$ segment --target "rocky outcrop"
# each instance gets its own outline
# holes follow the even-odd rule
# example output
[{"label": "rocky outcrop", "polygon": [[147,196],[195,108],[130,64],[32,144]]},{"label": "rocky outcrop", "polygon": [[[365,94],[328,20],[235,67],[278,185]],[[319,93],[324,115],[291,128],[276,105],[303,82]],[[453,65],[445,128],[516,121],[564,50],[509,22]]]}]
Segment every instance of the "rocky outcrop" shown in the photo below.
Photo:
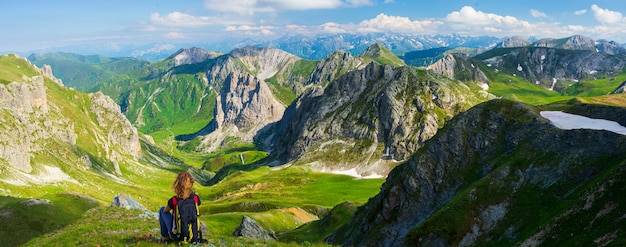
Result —
[{"label": "rocky outcrop", "polygon": [[0,128],[0,136],[3,141],[0,144],[0,158],[5,160],[10,166],[22,172],[29,173],[32,171],[31,159],[31,153],[42,151],[46,147],[41,141],[53,138],[57,138],[62,142],[72,145],[76,144],[77,136],[74,131],[74,125],[68,119],[60,119],[53,117],[59,109],[50,106],[48,100],[44,83],[44,77],[40,75],[30,77],[23,77],[24,82],[12,82],[6,85],[0,83],[0,109],[6,110],[2,117],[5,128]]},{"label": "rocky outcrop", "polygon": [[427,67],[427,69],[439,74],[455,80],[466,81],[466,82],[471,81],[476,83],[485,90],[489,90],[489,81],[485,73],[476,66],[474,61],[467,55],[462,53],[453,53],[447,55],[438,61]]},{"label": "rocky outcrop", "polygon": [[512,36],[514,37],[505,38],[495,47],[498,48],[508,48],[519,47],[523,47],[531,45],[531,43],[527,38],[520,36]]},{"label": "rocky outcrop", "polygon": [[123,156],[116,154],[116,151],[112,150],[110,147],[121,145],[122,149],[118,150],[125,154],[128,154],[136,158],[140,157],[141,153],[141,147],[137,130],[132,126],[130,122],[121,112],[120,106],[115,103],[112,99],[100,92],[89,95],[91,102],[90,111],[95,114],[98,125],[108,132],[105,134],[106,138],[102,144],[106,151],[107,159],[121,163]]},{"label": "rocky outcrop", "polygon": [[557,39],[549,38],[539,40],[532,44],[532,46],[536,47],[551,48],[573,50],[583,50],[596,51],[596,45],[594,40],[588,37],[580,35],[575,35],[570,37],[561,39]]},{"label": "rocky outcrop", "polygon": [[596,48],[598,52],[603,52],[609,54],[609,55],[626,54],[626,48],[617,43],[618,42],[601,40],[597,42]]},{"label": "rocky outcrop", "polygon": [[276,237],[268,232],[264,229],[254,220],[248,216],[243,216],[241,224],[237,228],[232,235],[236,237],[242,237],[255,239],[268,240],[276,240]]},{"label": "rocky outcrop", "polygon": [[249,74],[241,74],[231,73],[226,79],[218,98],[214,120],[208,125],[212,128],[207,131],[211,134],[205,135],[201,148],[208,152],[219,147],[222,141],[228,136],[238,136],[242,141],[251,142],[253,138],[262,127],[281,119],[285,109],[286,108],[275,99],[266,83]]},{"label": "rocky outcrop", "polygon": [[141,149],[136,130],[120,112],[120,107],[108,97],[98,93],[89,96],[64,87],[41,73],[50,73],[49,68],[39,69],[22,59],[11,55],[0,56],[1,64],[11,66],[0,80],[6,82],[10,80],[15,81],[0,84],[0,140],[0,162],[4,164],[1,181],[17,185],[40,184],[55,184],[60,182],[81,183],[69,175],[68,169],[88,170],[94,168],[104,172],[113,170],[120,174],[120,165],[132,163],[140,156]]},{"label": "rocky outcrop", "polygon": [[287,68],[290,65],[296,62],[299,58],[282,50],[274,49],[261,48],[250,46],[233,50],[229,55],[236,58],[256,77],[260,80],[264,80],[271,77],[282,70]]},{"label": "rocky outcrop", "polygon": [[336,51],[318,63],[306,82],[303,86],[310,85],[317,85],[326,86],[331,82],[335,80],[346,73],[358,69],[362,69],[366,65],[361,59],[357,57],[353,57],[351,54],[344,51]]},{"label": "rocky outcrop", "polygon": [[131,196],[120,193],[114,197],[110,205],[112,207],[116,207],[128,209],[135,209],[144,211],[148,210],[142,205],[131,197]]},{"label": "rocky outcrop", "polygon": [[[597,52],[595,50],[569,50],[538,47],[522,47],[524,48],[511,49],[504,53],[494,50],[475,56],[474,59],[481,60],[490,66],[497,73],[506,73],[524,77],[528,81],[556,91],[560,91],[569,84],[579,80],[603,78],[619,74],[626,66],[626,55],[612,55],[602,52]],[[557,82],[567,82],[562,84]]]},{"label": "rocky outcrop", "polygon": [[432,137],[449,117],[467,108],[488,98],[488,94],[470,90],[465,84],[438,78],[431,74],[408,67],[395,68],[391,65],[382,66],[371,62],[365,69],[350,72],[336,80],[324,89],[316,88],[303,95],[287,109],[285,115],[274,130],[281,133],[270,156],[289,161],[312,162],[316,169],[327,170],[339,169],[344,170],[355,168],[362,174],[373,173],[386,174],[394,163],[389,161],[405,159]]},{"label": "rocky outcrop", "polygon": [[168,58],[166,59],[172,59],[174,62],[174,66],[178,66],[182,65],[198,63],[206,61],[208,59],[212,59],[217,57],[218,55],[217,53],[209,51],[195,47],[191,47],[193,48],[181,49]]},{"label": "rocky outcrop", "polygon": [[[521,103],[503,100],[494,100],[479,105],[455,117],[434,137],[405,163],[395,168],[389,175],[379,194],[372,198],[356,211],[349,223],[328,238],[333,243],[348,246],[470,246],[476,243],[513,243],[524,240],[525,236],[518,235],[521,229],[536,229],[542,231],[543,221],[548,219],[560,222],[561,217],[570,213],[569,209],[554,205],[558,202],[577,200],[575,196],[582,191],[586,183],[595,181],[606,172],[625,165],[626,150],[622,148],[605,148],[626,146],[626,137],[606,131],[586,130],[560,130],[539,115],[537,109]],[[536,207],[542,207],[542,222],[536,222]],[[596,234],[601,236],[616,229],[616,225]],[[571,228],[567,229],[566,239],[570,239]],[[615,214],[620,215],[626,212],[622,211]],[[597,215],[595,211],[589,215]]]},{"label": "rocky outcrop", "polygon": [[51,66],[46,64],[44,64],[40,69],[40,73],[41,71],[42,75],[54,81],[61,86],[63,86],[62,80],[57,78],[53,75]]}]

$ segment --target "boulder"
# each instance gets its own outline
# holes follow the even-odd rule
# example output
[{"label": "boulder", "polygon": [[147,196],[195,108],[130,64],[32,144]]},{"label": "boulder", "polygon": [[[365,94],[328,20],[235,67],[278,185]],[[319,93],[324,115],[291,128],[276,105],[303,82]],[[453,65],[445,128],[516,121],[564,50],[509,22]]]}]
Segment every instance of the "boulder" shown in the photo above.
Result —
[{"label": "boulder", "polygon": [[117,207],[129,209],[137,209],[145,211],[148,211],[145,207],[135,200],[130,196],[120,193],[114,197],[110,206],[113,207]]},{"label": "boulder", "polygon": [[259,225],[256,221],[251,218],[247,216],[243,216],[242,222],[240,226],[233,232],[233,236],[250,238],[255,239],[276,240],[276,237],[272,234],[269,233]]}]

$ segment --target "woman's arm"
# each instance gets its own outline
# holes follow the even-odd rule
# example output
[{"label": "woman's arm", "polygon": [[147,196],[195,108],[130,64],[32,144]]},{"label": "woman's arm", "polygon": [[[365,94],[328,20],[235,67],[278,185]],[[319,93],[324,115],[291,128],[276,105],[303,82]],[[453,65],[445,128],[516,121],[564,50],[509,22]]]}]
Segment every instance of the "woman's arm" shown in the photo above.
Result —
[{"label": "woman's arm", "polygon": [[170,205],[165,206],[164,211],[165,213],[166,211],[166,213],[170,211],[171,209],[169,206]]}]

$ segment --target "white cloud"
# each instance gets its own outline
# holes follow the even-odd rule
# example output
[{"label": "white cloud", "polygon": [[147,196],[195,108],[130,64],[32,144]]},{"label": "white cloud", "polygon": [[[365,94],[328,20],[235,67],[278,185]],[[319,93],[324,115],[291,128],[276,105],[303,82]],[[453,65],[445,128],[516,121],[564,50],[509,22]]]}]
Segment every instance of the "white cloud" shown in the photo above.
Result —
[{"label": "white cloud", "polygon": [[529,22],[520,20],[511,16],[502,16],[491,13],[485,13],[481,11],[476,11],[473,7],[465,6],[460,9],[462,10],[452,12],[443,19],[452,29],[463,30],[469,30],[474,29],[477,27],[491,27],[492,30],[499,29],[501,30],[526,29],[533,27]]},{"label": "white cloud", "polygon": [[387,31],[396,32],[420,33],[429,32],[436,29],[441,22],[427,20],[419,21],[415,20],[411,20],[407,17],[395,16],[389,16],[382,13],[372,19],[362,21],[358,26],[359,31],[364,31],[383,32]]},{"label": "white cloud", "polygon": [[591,10],[592,10],[596,19],[597,20],[602,23],[612,24],[613,23],[617,23],[623,21],[622,15],[620,12],[612,11],[607,9],[603,9],[598,6],[594,4],[594,5],[591,6]]},{"label": "white cloud", "polygon": [[180,12],[172,12],[162,17],[159,13],[152,13],[150,16],[150,22],[155,25],[163,26],[178,27],[199,27],[214,24],[218,22],[215,17],[211,17],[201,16],[199,17]]},{"label": "white cloud", "polygon": [[165,33],[164,37],[174,39],[184,39],[188,38],[188,36],[182,33],[176,32],[170,32],[166,34]]},{"label": "white cloud", "polygon": [[146,50],[136,50],[131,53],[131,56],[136,57],[142,56],[146,54],[154,54],[159,53],[163,51],[168,51],[172,50],[176,48],[176,46],[172,44],[158,44],[153,47]]},{"label": "white cloud", "polygon": [[224,31],[231,32],[238,32],[242,34],[256,36],[268,36],[275,35],[275,32],[272,30],[276,28],[272,26],[257,26],[245,25],[242,25],[238,26],[229,26],[224,29]]},{"label": "white cloud", "polygon": [[548,15],[543,12],[540,11],[535,9],[531,9],[530,12],[531,16],[535,17],[536,18],[548,17]]},{"label": "white cloud", "polygon": [[586,13],[587,13],[587,9],[584,9],[576,11],[573,13],[576,15],[582,15]]}]

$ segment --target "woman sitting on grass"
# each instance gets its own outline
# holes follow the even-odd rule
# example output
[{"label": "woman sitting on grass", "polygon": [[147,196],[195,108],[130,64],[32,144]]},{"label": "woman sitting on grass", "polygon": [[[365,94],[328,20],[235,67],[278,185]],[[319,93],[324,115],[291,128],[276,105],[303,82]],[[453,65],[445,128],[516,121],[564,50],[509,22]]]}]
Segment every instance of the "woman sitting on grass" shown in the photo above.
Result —
[{"label": "woman sitting on grass", "polygon": [[[175,196],[169,199],[166,207],[160,207],[159,218],[161,233],[161,242],[180,240],[184,239],[190,236],[176,236],[174,227],[176,226],[175,221],[176,213],[181,214],[181,212],[176,212],[176,206],[178,202],[183,201],[192,197],[196,204],[200,206],[200,200],[198,196],[191,191],[194,183],[194,179],[189,172],[180,172],[171,187],[175,193]],[[193,236],[195,241],[201,240],[197,236]],[[193,212],[197,214],[197,207],[195,208],[196,212]],[[170,213],[173,209],[174,214]]]}]

